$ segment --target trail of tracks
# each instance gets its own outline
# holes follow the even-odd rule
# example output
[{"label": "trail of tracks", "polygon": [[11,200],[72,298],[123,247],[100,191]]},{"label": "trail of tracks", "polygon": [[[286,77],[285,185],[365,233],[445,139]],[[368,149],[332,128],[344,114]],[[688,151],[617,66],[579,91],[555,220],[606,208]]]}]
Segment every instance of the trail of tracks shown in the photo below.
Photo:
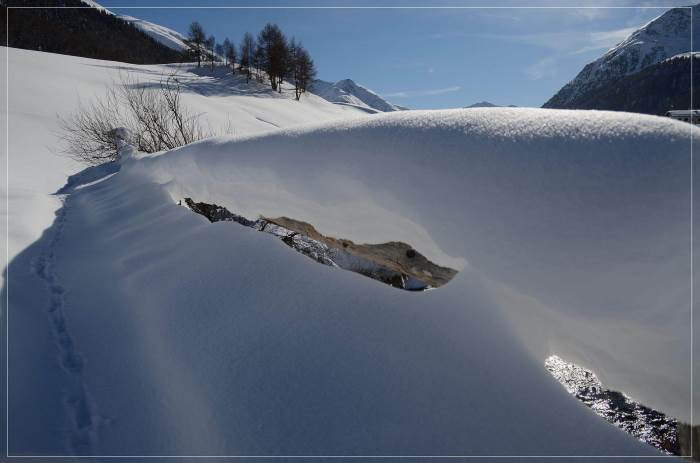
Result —
[{"label": "trail of tracks", "polygon": [[70,208],[69,196],[60,196],[63,205],[57,213],[56,219],[52,228],[53,232],[45,249],[33,264],[33,271],[44,283],[49,295],[49,300],[47,312],[57,347],[60,365],[66,372],[69,379],[69,383],[65,391],[65,403],[71,423],[67,444],[68,450],[72,453],[78,455],[90,455],[96,453],[96,433],[99,420],[94,410],[83,376],[83,370],[85,362],[83,355],[77,350],[66,321],[66,291],[55,272],[54,262],[57,247],[61,240]]}]

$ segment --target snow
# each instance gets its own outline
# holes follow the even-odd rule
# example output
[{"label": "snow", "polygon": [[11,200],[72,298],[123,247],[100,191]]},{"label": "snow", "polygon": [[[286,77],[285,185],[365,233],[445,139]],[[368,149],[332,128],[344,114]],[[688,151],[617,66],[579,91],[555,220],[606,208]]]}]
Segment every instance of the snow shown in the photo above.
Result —
[{"label": "snow", "polygon": [[[122,74],[143,82],[155,82],[177,70],[187,90],[183,97],[185,104],[221,134],[229,128],[237,135],[260,133],[291,125],[342,118],[362,116],[366,113],[358,109],[334,105],[314,95],[305,95],[299,103],[292,99],[290,90],[284,96],[273,92],[266,85],[254,83],[248,86],[243,78],[233,77],[218,68],[213,74],[207,69],[201,68],[189,73],[190,65],[142,66],[15,49],[9,49],[9,133],[8,139],[10,180],[9,185],[10,209],[5,212],[5,201],[0,205],[3,215],[9,214],[10,228],[10,259],[37,239],[54,220],[54,213],[60,206],[60,201],[52,194],[64,185],[67,176],[83,169],[79,164],[57,153],[58,116],[66,116],[77,109],[79,102],[88,103],[90,99],[102,96],[107,87],[119,81]],[[6,116],[4,110],[0,122],[5,127]],[[4,89],[5,74],[0,75]],[[4,106],[5,92],[1,92]]]},{"label": "snow", "polygon": [[131,24],[151,37],[158,42],[168,47],[177,51],[184,51],[188,49],[186,42],[186,37],[180,33],[164,26],[149,22],[145,20],[122,14],[114,13],[93,0],[81,0],[85,5],[115,16]]},{"label": "snow", "polygon": [[584,68],[575,78],[565,86],[549,101],[545,105],[555,103],[555,106],[564,107],[574,101],[576,97],[592,89],[600,87],[608,82],[636,73],[647,67],[683,53],[690,52],[692,42],[698,43],[700,39],[700,30],[692,30],[691,21],[697,23],[700,19],[700,8],[679,7],[671,9],[633,32],[629,37],[608,51],[603,56],[588,64]]},{"label": "snow", "polygon": [[[68,450],[112,454],[300,455],[355,454],[653,454],[648,449],[580,407],[521,346],[480,284],[481,276],[469,270],[443,290],[417,295],[390,288],[364,277],[318,265],[269,236],[233,224],[213,223],[172,203],[164,187],[147,180],[136,162],[105,181],[70,194],[51,266],[66,295],[64,309],[72,346],[84,356],[79,389],[85,391],[73,405],[88,409],[90,432],[66,425],[66,436],[51,434],[52,445],[60,446],[62,437],[85,444]],[[11,449],[20,453],[35,447],[37,434],[46,442],[46,409],[25,406],[36,391],[16,375],[11,375]],[[21,294],[33,294],[23,281],[14,282]]]},{"label": "snow", "polygon": [[664,62],[668,61],[672,61],[678,59],[687,59],[691,57],[696,58],[700,57],[700,52],[688,52],[684,53],[680,53],[669,58],[665,60],[664,61]]},{"label": "snow", "polygon": [[178,32],[163,26],[141,19],[126,15],[117,14],[118,17],[130,23],[160,43],[172,49],[179,51],[184,51],[189,48],[186,43],[186,38]]},{"label": "snow", "polygon": [[345,79],[334,83],[321,80],[314,80],[311,91],[323,98],[331,102],[363,108],[371,112],[387,112],[398,111],[408,109],[390,103],[374,92],[356,83],[350,79]]},{"label": "snow", "polygon": [[509,317],[513,317],[527,347],[544,359],[548,349],[595,369],[608,388],[624,391],[639,401],[685,420],[689,420],[689,306],[689,126],[661,118],[619,113],[485,108],[481,109],[399,113],[236,140],[213,139],[160,156],[144,158],[128,168],[164,186],[172,198],[190,197],[222,205],[245,216],[287,216],[314,224],[321,234],[370,243],[397,240],[407,242],[439,265],[472,269],[488,278]]},{"label": "snow", "polygon": [[[405,111],[375,115],[308,95],[299,102],[256,84],[248,88],[238,77],[184,70],[186,104],[220,127],[230,120],[237,132],[155,155],[134,154],[119,165],[92,169],[73,177],[58,197],[50,195],[77,166],[50,154],[56,117],[77,106],[77,96],[88,99],[125,69],[152,80],[173,66],[136,66],[4,48],[9,52],[10,216],[33,221],[13,239],[10,271],[3,295],[9,296],[9,450],[11,454],[230,455],[657,455],[656,451],[605,422],[567,394],[542,365],[553,353],[594,371],[604,385],[686,421],[689,417],[689,134],[697,128],[665,118],[620,113],[499,108],[439,111]],[[214,223],[175,204],[182,197],[221,205],[248,218],[286,216],[312,223],[321,234],[366,243],[402,240],[439,264],[462,270],[444,287],[424,293],[404,292],[356,274],[319,265],[270,236],[226,221]]]}]

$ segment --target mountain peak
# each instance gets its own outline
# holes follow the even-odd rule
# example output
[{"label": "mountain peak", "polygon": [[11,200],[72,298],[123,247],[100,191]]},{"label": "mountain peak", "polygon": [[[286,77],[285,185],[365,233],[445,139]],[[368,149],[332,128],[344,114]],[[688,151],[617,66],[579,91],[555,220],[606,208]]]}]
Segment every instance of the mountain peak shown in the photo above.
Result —
[{"label": "mountain peak", "polygon": [[335,83],[316,79],[313,83],[312,92],[330,102],[358,107],[366,110],[369,112],[390,112],[406,109],[400,106],[392,104],[371,90],[357,83],[350,79],[345,79],[335,82]]},{"label": "mountain peak", "polygon": [[[691,8],[673,8],[636,30],[625,39],[596,60],[586,65],[578,75],[542,106],[552,108],[576,108],[578,101],[590,92],[600,88],[609,83],[638,72],[650,66],[682,53],[690,51],[691,13],[693,21],[700,21],[700,7],[696,5]],[[700,28],[695,28],[692,39],[697,43],[700,38]]]},{"label": "mountain peak", "polygon": [[498,107],[500,106],[487,101],[482,101],[470,105],[465,107],[466,108],[474,108],[493,107]]}]

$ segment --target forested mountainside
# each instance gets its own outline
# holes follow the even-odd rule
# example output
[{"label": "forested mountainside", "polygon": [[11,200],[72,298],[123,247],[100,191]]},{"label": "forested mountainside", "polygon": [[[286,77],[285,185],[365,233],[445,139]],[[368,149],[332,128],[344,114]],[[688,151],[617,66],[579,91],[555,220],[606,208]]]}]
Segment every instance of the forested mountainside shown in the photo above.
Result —
[{"label": "forested mountainside", "polygon": [[[673,59],[664,61],[648,67],[637,73],[627,76],[581,95],[576,101],[575,109],[591,109],[624,111],[658,115],[663,115],[666,111],[674,109],[691,109],[691,58],[687,54]],[[697,70],[700,65],[700,57],[693,56],[693,84],[694,88],[700,88],[700,75]]]},{"label": "forested mountainside", "polygon": [[1,0],[0,34],[7,39],[7,46],[83,57],[140,64],[155,64],[181,61],[182,54],[158,42],[128,22],[103,10],[92,8],[81,8],[87,5],[79,0]]}]

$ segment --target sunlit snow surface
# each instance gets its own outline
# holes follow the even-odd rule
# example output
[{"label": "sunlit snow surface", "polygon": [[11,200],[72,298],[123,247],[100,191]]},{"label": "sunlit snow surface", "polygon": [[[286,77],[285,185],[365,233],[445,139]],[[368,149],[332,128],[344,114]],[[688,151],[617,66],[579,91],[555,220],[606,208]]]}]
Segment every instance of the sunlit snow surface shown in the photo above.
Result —
[{"label": "sunlit snow surface", "polygon": [[[299,103],[235,81],[188,73],[187,104],[219,123],[231,115],[240,136],[212,139],[170,152],[126,159],[119,172],[99,182],[92,177],[65,190],[64,203],[47,195],[70,166],[47,156],[56,114],[75,108],[76,83],[86,81],[93,95],[125,65],[10,50],[11,196],[25,190],[48,204],[11,199],[9,217],[28,218],[49,225],[53,208],[59,206],[54,223],[44,232],[35,224],[15,243],[3,295],[9,298],[9,449],[11,454],[332,455],[655,455],[656,451],[600,419],[568,394],[541,366],[551,353],[594,369],[606,387],[627,392],[638,401],[686,421],[689,415],[689,209],[690,125],[658,118],[617,113],[505,109],[405,112],[278,131],[277,127],[352,116],[349,111],[312,96]],[[363,243],[409,242],[436,263],[463,269],[451,282],[425,294],[399,291],[361,276],[316,264],[272,237],[231,223],[211,223],[174,203],[183,196],[218,204],[247,217],[291,217],[313,224],[319,232]],[[163,67],[127,67],[157,79]]]},{"label": "sunlit snow surface", "polygon": [[314,224],[321,233],[367,243],[397,240],[410,243],[439,265],[469,268],[485,278],[493,297],[528,349],[543,360],[550,348],[572,360],[594,367],[609,388],[628,392],[638,400],[684,420],[689,420],[690,290],[690,134],[693,126],[657,117],[611,112],[491,108],[483,109],[407,112],[283,131],[259,137],[203,141],[168,154],[136,160],[124,167],[130,175],[145,176],[160,184],[173,198],[192,197],[229,207],[245,216],[288,216]]}]

